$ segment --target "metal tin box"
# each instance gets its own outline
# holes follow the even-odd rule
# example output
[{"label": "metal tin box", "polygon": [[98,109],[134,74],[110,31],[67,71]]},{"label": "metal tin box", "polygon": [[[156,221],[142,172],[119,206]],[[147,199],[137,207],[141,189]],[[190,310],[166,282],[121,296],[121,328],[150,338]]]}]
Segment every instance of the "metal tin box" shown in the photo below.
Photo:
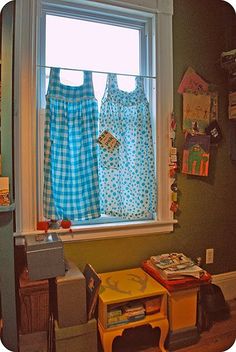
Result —
[{"label": "metal tin box", "polygon": [[29,273],[29,278],[32,280],[38,280],[50,278],[65,274],[65,265],[64,260],[63,245],[60,239],[57,234],[49,234],[47,235],[28,235],[25,237],[26,243],[26,247],[27,265]]},{"label": "metal tin box", "polygon": [[68,269],[64,276],[60,276],[55,279],[56,297],[58,299],[54,300],[57,302],[55,314],[57,318],[58,324],[60,328],[83,324],[87,322],[86,299],[86,283],[85,278],[83,274],[77,266],[72,262],[68,260]]}]

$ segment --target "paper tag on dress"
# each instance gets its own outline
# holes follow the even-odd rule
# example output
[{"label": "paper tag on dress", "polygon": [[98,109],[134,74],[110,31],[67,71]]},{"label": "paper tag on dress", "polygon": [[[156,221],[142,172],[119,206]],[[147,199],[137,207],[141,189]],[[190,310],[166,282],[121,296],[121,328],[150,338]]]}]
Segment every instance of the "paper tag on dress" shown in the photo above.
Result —
[{"label": "paper tag on dress", "polygon": [[121,144],[120,143],[109,131],[108,131],[106,130],[101,133],[97,140],[99,144],[103,147],[109,149],[107,150],[112,151]]}]

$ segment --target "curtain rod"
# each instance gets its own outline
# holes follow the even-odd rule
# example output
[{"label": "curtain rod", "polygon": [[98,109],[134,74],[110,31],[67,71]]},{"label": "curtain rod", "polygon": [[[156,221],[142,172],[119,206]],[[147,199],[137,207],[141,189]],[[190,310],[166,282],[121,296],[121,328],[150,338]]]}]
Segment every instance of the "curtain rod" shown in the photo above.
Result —
[{"label": "curtain rod", "polygon": [[107,74],[114,74],[124,76],[135,77],[139,77],[152,79],[156,79],[156,77],[155,76],[139,75],[130,74],[120,73],[111,72],[101,71],[96,71],[88,70],[78,69],[63,67],[57,67],[42,65],[37,65],[37,67],[42,68],[47,68],[52,69],[50,68],[55,68],[63,70],[78,71],[82,72],[83,71],[92,72],[90,73]]}]

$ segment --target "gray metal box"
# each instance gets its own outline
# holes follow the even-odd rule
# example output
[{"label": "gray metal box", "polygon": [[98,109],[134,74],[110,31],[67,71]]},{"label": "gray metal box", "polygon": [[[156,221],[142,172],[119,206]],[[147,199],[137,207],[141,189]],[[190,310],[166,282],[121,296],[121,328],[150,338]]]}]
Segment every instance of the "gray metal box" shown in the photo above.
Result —
[{"label": "gray metal box", "polygon": [[77,266],[72,262],[68,260],[68,269],[64,276],[60,276],[55,279],[56,291],[56,300],[57,304],[56,311],[56,315],[59,327],[61,328],[73,326],[87,323],[86,295],[86,282],[85,278],[83,274]]},{"label": "gray metal box", "polygon": [[25,236],[26,247],[27,265],[29,273],[29,278],[32,280],[39,280],[44,279],[53,278],[59,275],[64,275],[65,271],[64,254],[62,241],[60,239],[57,234],[50,234],[46,235],[29,235]]}]

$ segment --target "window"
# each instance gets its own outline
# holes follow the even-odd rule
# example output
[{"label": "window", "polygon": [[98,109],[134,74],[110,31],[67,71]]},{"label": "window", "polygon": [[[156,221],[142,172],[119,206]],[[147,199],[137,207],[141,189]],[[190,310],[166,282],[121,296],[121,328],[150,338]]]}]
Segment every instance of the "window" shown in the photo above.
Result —
[{"label": "window", "polygon": [[[85,69],[93,73],[91,81],[98,104],[98,117],[94,116],[97,120],[99,135],[106,130],[117,138],[120,145],[110,152],[99,146],[93,146],[97,149],[92,158],[99,160],[96,181],[94,170],[92,176],[93,180],[88,191],[88,181],[82,185],[84,177],[90,179],[90,168],[94,168],[94,162],[89,163],[91,145],[84,149],[83,155],[74,158],[74,154],[78,154],[83,144],[83,138],[71,141],[63,147],[55,144],[64,143],[72,133],[82,134],[87,139],[89,131],[81,132],[84,124],[80,119],[85,120],[90,117],[82,115],[73,116],[73,126],[70,127],[71,120],[66,120],[70,110],[63,111],[65,106],[61,104],[57,112],[51,112],[46,123],[48,127],[48,141],[44,146],[44,151],[48,165],[44,166],[44,193],[39,186],[38,199],[43,195],[43,206],[39,202],[39,210],[45,209],[41,217],[60,219],[66,217],[73,221],[73,225],[83,225],[96,223],[121,222],[146,220],[155,218],[156,204],[156,180],[154,166],[154,149],[151,124],[155,127],[155,114],[144,115],[151,111],[146,96],[150,87],[149,101],[155,101],[155,92],[154,79],[148,77],[137,83],[136,76],[152,73],[147,64],[151,65],[153,47],[150,41],[151,18],[146,16],[138,17],[127,14],[107,16],[107,12],[93,8],[89,11],[83,7],[74,11],[72,18],[69,12],[63,12],[55,6],[43,8],[41,27],[45,29],[40,41],[41,62],[46,64],[39,66],[39,80],[47,83],[44,91],[44,84],[39,84],[41,100],[41,113],[38,118],[42,119],[45,108],[44,96],[52,84],[66,95],[70,94],[70,86],[75,93],[87,83],[83,81]],[[49,73],[54,67],[60,68],[56,81],[48,81]],[[39,128],[39,142],[44,141],[43,128]],[[78,110],[82,106],[88,108],[82,103],[71,102]],[[89,135],[93,140],[98,137],[94,129]],[[117,90],[112,90],[111,85],[115,83],[117,79]],[[105,100],[101,101],[104,94],[113,95]],[[54,126],[53,118],[57,119],[58,126]],[[54,101],[49,100],[51,110]],[[115,72],[113,79],[108,73]],[[56,160],[52,159],[55,148]],[[42,161],[43,157],[39,155],[37,159]],[[71,161],[76,159],[77,167]],[[141,93],[141,84],[145,85]],[[115,101],[119,97],[119,104]],[[56,133],[61,135],[52,137]],[[105,86],[109,83],[110,87]]]},{"label": "window", "polygon": [[[153,211],[148,214],[131,218],[127,216],[104,214],[93,220],[75,219],[74,224],[78,238],[94,238],[108,236],[130,235],[170,231],[174,222],[170,209],[170,181],[168,177],[168,151],[169,147],[168,130],[168,123],[172,110],[172,79],[171,26],[172,4],[169,0],[162,10],[155,8],[155,1],[151,1],[145,10],[134,3],[113,1],[111,6],[102,1],[86,2],[78,0],[71,3],[56,1],[31,1],[18,2],[17,11],[27,11],[29,22],[16,21],[16,37],[19,32],[21,41],[16,46],[16,105],[24,118],[22,122],[16,122],[16,138],[21,164],[16,161],[16,170],[19,182],[16,186],[16,201],[26,212],[20,211],[17,220],[17,232],[34,232],[37,220],[43,217],[43,179],[44,126],[46,102],[45,95],[48,88],[50,68],[55,67],[59,68],[59,84],[76,88],[82,85],[82,78],[85,71],[92,72],[92,80],[99,111],[103,103],[102,99],[110,71],[117,74],[119,91],[134,92],[135,76],[144,76],[144,87],[150,110],[154,156],[156,162],[155,175],[158,180],[158,206],[157,213]],[[23,175],[27,179],[31,176],[28,185],[32,191],[27,198],[24,193],[25,186],[21,180]],[[23,32],[31,27],[32,38],[24,39]],[[31,128],[32,136],[23,137],[26,125]],[[30,142],[33,147],[30,152],[26,147],[26,155],[23,159],[23,145],[30,147]],[[33,96],[24,85],[25,80],[32,86]],[[27,93],[28,107],[23,100],[23,92]],[[41,16],[30,17],[34,11]],[[98,129],[102,124],[102,120],[98,120]],[[23,81],[21,68],[25,73]],[[168,54],[168,59],[164,58],[164,53]],[[35,17],[35,22],[29,19]],[[24,164],[28,168],[23,170]],[[25,214],[30,215],[27,220]]]}]

